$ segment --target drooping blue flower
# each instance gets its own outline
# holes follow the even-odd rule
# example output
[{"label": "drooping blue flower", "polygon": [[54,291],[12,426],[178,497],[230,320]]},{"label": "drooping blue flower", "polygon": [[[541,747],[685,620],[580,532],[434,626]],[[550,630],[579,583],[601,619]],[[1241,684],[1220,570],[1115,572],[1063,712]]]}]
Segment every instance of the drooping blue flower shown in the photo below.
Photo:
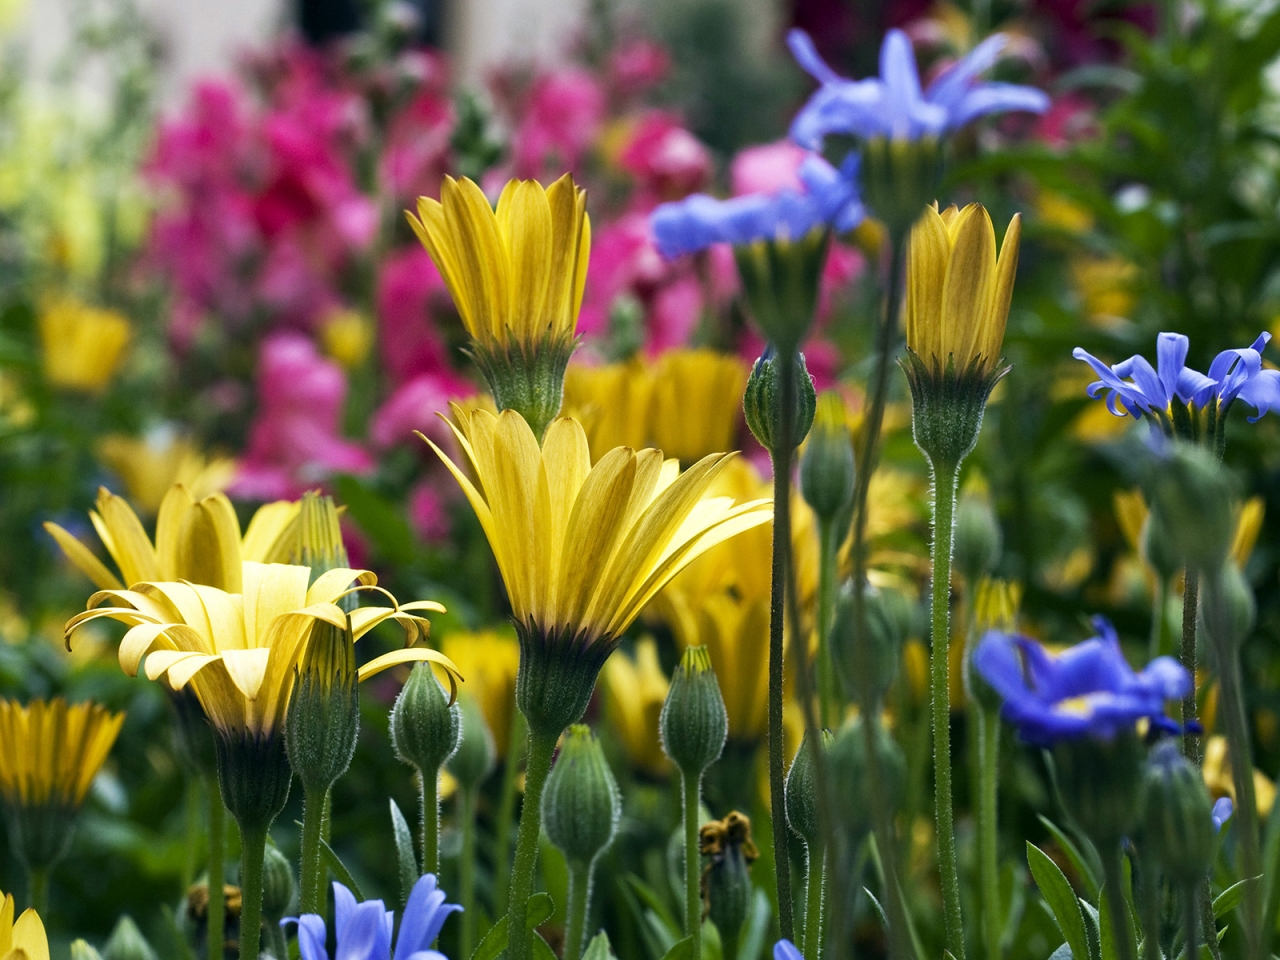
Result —
[{"label": "drooping blue flower", "polygon": [[1233,804],[1230,798],[1225,796],[1218,799],[1214,804],[1212,810],[1212,820],[1216,831],[1220,832],[1222,827],[1230,818],[1233,812]]},{"label": "drooping blue flower", "polygon": [[800,952],[790,940],[784,938],[776,942],[773,951],[773,956],[774,960],[804,960]]},{"label": "drooping blue flower", "polygon": [[1269,333],[1262,333],[1250,347],[1223,351],[1213,360],[1207,375],[1185,366],[1190,342],[1185,335],[1162,331],[1157,337],[1157,364],[1155,368],[1140,354],[1109,367],[1079,346],[1072,356],[1089,364],[1100,378],[1088,387],[1088,395],[1093,399],[1105,394],[1108,408],[1115,416],[1131,415],[1139,419],[1145,415],[1163,418],[1174,399],[1201,409],[1215,399],[1222,412],[1237,398],[1255,407],[1256,415],[1249,418],[1252,423],[1273,409],[1280,409],[1280,371],[1263,369],[1261,353],[1271,338]]},{"label": "drooping blue flower", "polygon": [[897,28],[886,33],[880,52],[880,76],[861,80],[841,78],[822,60],[808,34],[795,28],[788,34],[788,44],[799,65],[821,84],[794,119],[790,131],[791,140],[808,149],[820,150],[826,135],[841,134],[867,139],[878,137],[913,139],[938,137],[985,114],[1008,111],[1044,112],[1051,103],[1047,95],[1034,87],[1002,83],[978,83],[977,77],[994,65],[1007,40],[1002,34],[988,38],[922,90],[914,54],[908,36]]},{"label": "drooping blue flower", "polygon": [[1173,723],[1164,714],[1164,701],[1183,697],[1190,689],[1190,676],[1178,662],[1169,657],[1158,657],[1136,674],[1123,655],[1114,628],[1100,616],[1093,622],[1099,634],[1057,655],[1050,654],[1041,644],[1024,636],[993,630],[986,633],[973,655],[974,666],[1003,700],[1002,716],[1017,727],[1024,740],[1044,747],[1060,740],[1089,736],[1108,740],[1143,718],[1168,729]]},{"label": "drooping blue flower", "polygon": [[705,249],[715,243],[744,244],[758,240],[799,239],[814,229],[830,226],[838,232],[848,232],[862,221],[864,213],[856,186],[858,155],[851,152],[838,170],[819,156],[811,155],[804,160],[797,172],[805,190],[788,188],[771,194],[759,193],[721,200],[702,194],[695,194],[680,201],[662,204],[651,214],[650,222],[656,244],[665,257],[671,258]]},{"label": "drooping blue flower", "polygon": [[[335,960],[447,960],[442,954],[430,948],[450,913],[462,910],[460,905],[445,903],[445,893],[437,887],[435,875],[425,874],[415,883],[407,903],[393,951],[394,912],[386,909],[382,900],[373,900],[357,903],[350,889],[334,881],[336,946]],[[330,960],[326,948],[326,926],[322,917],[314,913],[282,919],[281,926],[296,922],[300,957],[304,960]]]}]

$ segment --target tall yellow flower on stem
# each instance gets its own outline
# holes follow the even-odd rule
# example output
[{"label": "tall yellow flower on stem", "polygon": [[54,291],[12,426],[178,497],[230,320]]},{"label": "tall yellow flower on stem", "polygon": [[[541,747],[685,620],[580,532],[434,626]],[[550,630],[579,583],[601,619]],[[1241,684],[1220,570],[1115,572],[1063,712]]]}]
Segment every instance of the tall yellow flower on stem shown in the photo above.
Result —
[{"label": "tall yellow flower on stem", "polygon": [[[89,598],[87,609],[66,624],[67,641],[82,624],[101,618],[112,618],[129,626],[118,651],[121,666],[131,677],[143,668],[150,679],[165,678],[172,689],[190,688],[214,732],[220,785],[224,802],[240,824],[242,839],[242,957],[254,960],[258,954],[261,914],[263,855],[269,827],[287,799],[292,775],[285,754],[284,723],[300,666],[308,654],[315,624],[330,624],[355,641],[381,623],[396,619],[406,630],[407,646],[370,660],[357,671],[361,680],[402,662],[427,661],[441,666],[456,691],[457,672],[452,662],[432,649],[413,645],[430,627],[419,612],[444,610],[437,602],[423,601],[400,605],[379,587],[373,572],[343,568],[328,570],[313,581],[308,566],[245,562],[241,568],[241,594],[189,582],[142,582],[128,589],[101,590]],[[394,605],[345,611],[339,603],[358,590],[376,590]]]},{"label": "tall yellow flower on stem", "polygon": [[10,817],[10,839],[30,878],[31,907],[40,912],[46,912],[48,872],[65,853],[71,838],[75,818],[94,779],[114,743],[124,719],[124,713],[112,713],[100,705],[88,702],[72,705],[60,698],[49,701],[35,700],[25,707],[13,700],[0,700],[0,793]]},{"label": "tall yellow flower on stem", "polygon": [[416,216],[408,212],[408,222],[436,265],[450,291],[471,341],[471,354],[484,375],[499,409],[514,409],[523,415],[539,438],[560,410],[566,364],[576,345],[576,325],[583,295],[590,250],[590,227],[585,194],[567,173],[545,190],[538,182],[513,180],[506,185],[494,210],[478,185],[469,179],[444,178],[440,201],[420,196]]},{"label": "tall yellow flower on stem", "polygon": [[15,921],[14,917],[16,910],[13,894],[4,894],[0,904],[0,960],[49,960],[50,956],[46,932],[38,911],[29,907]]},{"label": "tall yellow flower on stem", "polygon": [[455,405],[453,429],[475,481],[427,439],[456,478],[480,520],[506,586],[521,650],[515,698],[531,729],[525,798],[518,835],[509,907],[510,953],[512,960],[529,960],[531,945],[524,921],[536,862],[541,795],[560,733],[584,713],[602,665],[647,602],[689,562],[714,545],[769,519],[768,500],[735,504],[732,498],[709,496],[709,490],[731,455],[710,455],[683,472],[657,450],[614,449],[592,466],[583,426],[568,417],[551,422],[541,448],[530,425],[516,411],[466,413]]}]

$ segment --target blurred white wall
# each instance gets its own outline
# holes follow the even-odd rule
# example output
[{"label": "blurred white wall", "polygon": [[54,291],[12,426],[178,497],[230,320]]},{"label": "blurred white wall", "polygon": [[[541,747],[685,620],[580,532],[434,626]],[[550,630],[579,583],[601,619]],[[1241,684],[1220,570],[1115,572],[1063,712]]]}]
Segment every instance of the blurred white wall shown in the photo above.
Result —
[{"label": "blurred white wall", "polygon": [[562,54],[583,16],[588,0],[451,0],[446,17],[446,44],[453,53],[455,74],[460,82],[473,87],[479,86],[488,67],[506,61],[553,61]]}]

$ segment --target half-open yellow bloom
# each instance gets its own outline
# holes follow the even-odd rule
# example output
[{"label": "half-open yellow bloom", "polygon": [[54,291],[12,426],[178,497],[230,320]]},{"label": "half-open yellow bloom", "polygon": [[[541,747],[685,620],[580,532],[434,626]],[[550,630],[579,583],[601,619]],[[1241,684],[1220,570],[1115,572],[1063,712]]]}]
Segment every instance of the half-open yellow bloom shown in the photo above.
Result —
[{"label": "half-open yellow bloom", "polygon": [[742,398],[750,371],[748,365],[738,357],[706,349],[669,350],[660,357],[654,377],[653,405],[650,416],[650,440],[667,454],[684,462],[692,462],[711,453],[733,448],[736,429],[742,414]]},{"label": "half-open yellow bloom", "polygon": [[96,308],[72,299],[62,299],[46,304],[39,315],[39,328],[45,376],[56,387],[93,393],[103,392],[115,374],[131,336],[131,327],[128,320],[116,311]]},{"label": "half-open yellow bloom", "polygon": [[629,361],[595,366],[579,363],[570,364],[566,371],[564,395],[564,413],[577,419],[586,430],[593,463],[615,447],[626,446],[639,449],[649,444],[652,402],[655,384],[653,372],[640,357]]},{"label": "half-open yellow bloom", "polygon": [[34,909],[27,909],[15,920],[15,902],[12,894],[4,894],[0,909],[0,960],[49,960],[50,956],[46,932],[40,917]]},{"label": "half-open yellow bloom", "polygon": [[479,186],[470,179],[446,177],[441,188],[441,201],[419,197],[416,217],[408,212],[408,222],[442,274],[469,335],[484,350],[504,352],[511,343],[528,348],[548,341],[572,344],[584,289],[590,251],[590,224],[586,209],[586,195],[567,174],[545,189],[535,181],[511,180],[503,190],[495,211]]},{"label": "half-open yellow bloom", "polygon": [[526,421],[510,409],[496,417],[481,410],[468,415],[455,405],[450,425],[476,478],[475,483],[436,446],[427,440],[456,478],[478,516],[501,572],[519,629],[565,644],[603,659],[646,604],[687,564],[711,547],[772,518],[769,500],[759,499],[737,504],[732,496],[711,496],[710,489],[733,455],[715,454],[704,458],[682,473],[678,462],[653,449],[615,448],[592,466],[583,426],[569,417],[552,421],[541,448]]},{"label": "half-open yellow bloom", "polygon": [[993,223],[984,207],[973,203],[960,210],[953,206],[939,212],[936,206],[927,207],[911,233],[907,250],[906,309],[906,338],[908,347],[930,368],[944,373],[952,361],[957,375],[972,370],[982,377],[992,372],[999,362],[1017,266],[1021,217],[1016,214],[1009,224],[998,257]]},{"label": "half-open yellow bloom", "polygon": [[233,478],[236,466],[234,458],[220,456],[205,456],[186,438],[167,429],[158,429],[137,437],[116,434],[105,436],[96,446],[96,454],[103,464],[120,477],[131,500],[145,513],[154,515],[173,486],[181,483],[197,501],[225,489]]},{"label": "half-open yellow bloom", "polygon": [[[124,713],[112,713],[100,705],[89,702],[70,705],[61,697],[50,701],[34,700],[26,707],[13,700],[0,700],[0,794],[10,806],[26,808],[47,806],[74,810],[81,806],[92,782],[108,755],[124,720]],[[0,920],[0,958],[4,955],[3,924]]]},{"label": "half-open yellow bloom", "polygon": [[387,619],[399,621],[406,630],[406,647],[375,658],[357,671],[361,680],[402,662],[429,661],[443,667],[453,687],[459,677],[455,665],[440,653],[415,644],[430,628],[418,611],[445,611],[439,603],[423,600],[399,606],[385,590],[376,590],[393,603],[388,607],[360,607],[347,614],[338,603],[355,590],[374,588],[377,577],[370,571],[339,568],[324,572],[309,586],[311,570],[306,566],[243,562],[240,594],[190,582],[142,582],[129,589],[103,589],[89,598],[86,611],[68,621],[65,632],[68,639],[83,623],[106,617],[129,625],[118,651],[124,671],[134,677],[142,666],[150,680],[165,677],[173,691],[190,686],[210,723],[223,735],[268,738],[281,730],[294,684],[296,671],[311,640],[313,623],[326,622],[349,632],[353,642]]},{"label": "half-open yellow bloom", "polygon": [[100,487],[95,508],[88,516],[119,572],[117,577],[86,545],[52,521],[44,524],[70,561],[101,590],[117,590],[136,583],[186,580],[236,593],[242,589],[241,571],[243,560],[270,562],[288,559],[291,534],[295,534],[300,508],[298,501],[280,501],[260,507],[242,536],[234,507],[226,496],[218,492],[197,501],[180,483],[171,488],[160,505],[154,545],[128,502]]}]

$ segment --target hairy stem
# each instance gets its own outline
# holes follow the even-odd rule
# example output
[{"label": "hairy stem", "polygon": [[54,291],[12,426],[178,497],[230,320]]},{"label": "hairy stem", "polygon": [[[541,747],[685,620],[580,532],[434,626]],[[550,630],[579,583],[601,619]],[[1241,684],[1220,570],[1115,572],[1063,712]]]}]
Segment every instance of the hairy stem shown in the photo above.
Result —
[{"label": "hairy stem", "polygon": [[[1221,717],[1227,742],[1236,799],[1234,815],[1242,878],[1248,879],[1260,877],[1260,856],[1256,799],[1253,778],[1253,767],[1238,653],[1235,649],[1219,653]],[[1245,956],[1254,960],[1262,960],[1260,882],[1252,882],[1246,885],[1243,902],[1243,924],[1246,947]]]},{"label": "hairy stem", "polygon": [[242,846],[240,875],[242,906],[240,924],[240,960],[258,960],[260,952],[262,919],[263,877],[263,864],[268,831],[265,826],[251,826],[241,823]]},{"label": "hairy stem", "polygon": [[[794,942],[793,910],[785,805],[784,731],[783,720],[785,589],[790,540],[789,509],[790,447],[784,447],[785,453],[780,456],[775,452],[773,459],[773,493],[774,515],[772,551],[768,670],[768,751],[770,796],[773,825],[773,839],[780,936]],[[783,379],[792,367],[789,357],[778,357]],[[790,432],[787,421],[792,412],[783,404],[783,429]]]},{"label": "hairy stem", "polygon": [[477,788],[473,786],[458,789],[459,807],[458,812],[462,833],[462,843],[459,870],[459,894],[462,908],[459,957],[463,960],[470,958],[473,949],[476,931],[475,888],[476,826]]},{"label": "hairy stem", "polygon": [[304,810],[301,836],[300,877],[300,892],[299,909],[301,914],[317,914],[323,916],[322,895],[325,873],[321,858],[322,827],[325,809],[330,790],[304,786]]},{"label": "hairy stem", "polygon": [[511,871],[511,827],[514,819],[517,779],[522,756],[520,746],[524,739],[523,718],[519,711],[513,709],[506,755],[504,762],[503,779],[497,818],[496,855],[495,910],[507,910],[508,899]]},{"label": "hairy stem", "polygon": [[1124,894],[1123,869],[1123,853],[1120,842],[1116,840],[1101,851],[1104,869],[1104,893],[1107,899],[1118,960],[1134,960],[1129,914]]},{"label": "hairy stem", "polygon": [[805,934],[803,944],[803,952],[804,960],[820,960],[822,953],[822,920],[825,889],[825,852],[822,844],[810,844],[808,851],[808,859],[806,877],[806,903]]},{"label": "hairy stem", "polygon": [[839,532],[835,524],[823,519],[820,523],[820,558],[817,605],[818,669],[817,685],[819,693],[819,724],[822,729],[829,729],[834,721],[834,711],[837,695],[834,668],[830,647],[830,634],[833,617],[838,571],[838,540]]},{"label": "hairy stem", "polygon": [[424,770],[420,771],[421,807],[421,859],[423,873],[439,874],[439,858],[438,854],[440,822],[439,817],[439,769],[428,772]]},{"label": "hairy stem", "polygon": [[1191,688],[1182,702],[1183,742],[1184,755],[1198,766],[1202,761],[1200,740],[1195,728],[1197,717],[1197,701],[1196,678],[1197,655],[1196,638],[1199,578],[1193,570],[1187,570],[1185,576],[1180,661],[1191,677]]},{"label": "hairy stem", "polygon": [[979,864],[982,900],[983,937],[986,960],[1000,960],[1002,928],[1000,910],[998,844],[998,783],[1000,720],[998,713],[983,708],[974,697],[979,723],[978,731],[979,777],[977,800],[979,841]]},{"label": "hairy stem", "polygon": [[224,954],[225,932],[225,905],[224,900],[226,825],[226,812],[215,772],[210,772],[206,778],[209,807],[208,818],[209,844],[207,874],[208,905],[207,910],[207,934],[208,956],[211,960],[221,960]]},{"label": "hairy stem", "polygon": [[564,960],[580,960],[583,943],[583,938],[590,898],[592,864],[577,862],[570,865],[568,889],[566,942],[564,948]]},{"label": "hairy stem", "polygon": [[529,960],[532,955],[532,938],[527,926],[527,904],[532,891],[538,851],[538,839],[541,822],[541,800],[547,777],[550,771],[558,736],[541,735],[530,731],[524,797],[517,835],[508,909],[508,926],[509,960]]},{"label": "hairy stem", "polygon": [[699,823],[699,812],[701,776],[690,772],[682,774],[682,790],[684,833],[685,877],[685,933],[693,939],[692,955],[696,958],[701,958],[701,921]]}]

